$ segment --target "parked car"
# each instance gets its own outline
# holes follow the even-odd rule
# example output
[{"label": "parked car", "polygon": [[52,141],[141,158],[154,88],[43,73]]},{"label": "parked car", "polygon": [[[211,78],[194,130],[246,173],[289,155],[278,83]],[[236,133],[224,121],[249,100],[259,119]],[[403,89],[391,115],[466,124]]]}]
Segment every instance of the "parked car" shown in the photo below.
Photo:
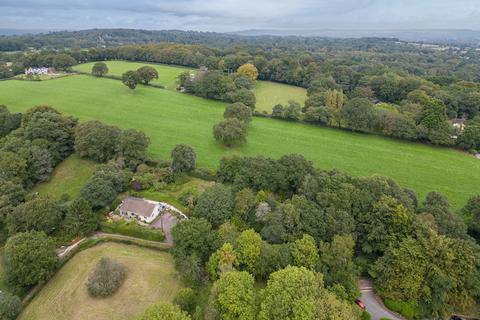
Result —
[{"label": "parked car", "polygon": [[356,299],[355,302],[359,307],[360,308],[363,310],[365,310],[366,306],[365,305],[360,299]]}]

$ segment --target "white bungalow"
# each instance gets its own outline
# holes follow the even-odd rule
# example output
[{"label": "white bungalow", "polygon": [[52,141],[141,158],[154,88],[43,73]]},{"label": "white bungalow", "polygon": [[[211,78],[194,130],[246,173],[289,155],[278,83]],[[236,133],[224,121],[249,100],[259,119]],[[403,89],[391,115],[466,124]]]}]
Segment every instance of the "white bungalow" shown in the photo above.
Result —
[{"label": "white bungalow", "polygon": [[119,206],[118,209],[121,215],[126,218],[134,218],[146,223],[150,223],[157,218],[160,213],[164,208],[164,206],[162,203],[146,199],[131,197],[126,197]]}]

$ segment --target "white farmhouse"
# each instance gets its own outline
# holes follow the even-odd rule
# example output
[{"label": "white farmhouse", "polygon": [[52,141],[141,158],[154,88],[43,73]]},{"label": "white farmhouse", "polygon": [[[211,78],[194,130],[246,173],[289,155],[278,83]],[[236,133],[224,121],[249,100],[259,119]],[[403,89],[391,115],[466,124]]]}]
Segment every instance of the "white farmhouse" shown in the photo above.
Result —
[{"label": "white farmhouse", "polygon": [[121,215],[126,218],[134,218],[146,223],[150,223],[157,218],[160,213],[164,208],[164,206],[162,203],[146,199],[137,198],[133,197],[126,197],[119,206],[118,209]]}]

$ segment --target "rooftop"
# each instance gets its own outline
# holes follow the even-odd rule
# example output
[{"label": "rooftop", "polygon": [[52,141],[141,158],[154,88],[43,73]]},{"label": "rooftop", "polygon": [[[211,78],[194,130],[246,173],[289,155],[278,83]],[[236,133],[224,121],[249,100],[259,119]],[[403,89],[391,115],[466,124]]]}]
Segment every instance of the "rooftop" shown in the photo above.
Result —
[{"label": "rooftop", "polygon": [[120,210],[125,211],[132,212],[138,215],[140,215],[146,217],[150,216],[153,212],[157,204],[156,202],[144,199],[132,197],[126,197],[123,201],[119,208]]}]

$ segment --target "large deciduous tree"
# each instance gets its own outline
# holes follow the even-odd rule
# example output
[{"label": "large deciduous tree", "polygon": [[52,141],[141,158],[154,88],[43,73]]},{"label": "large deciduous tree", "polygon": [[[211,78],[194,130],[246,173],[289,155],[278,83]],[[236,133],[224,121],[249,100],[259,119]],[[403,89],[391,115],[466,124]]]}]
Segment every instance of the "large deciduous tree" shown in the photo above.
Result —
[{"label": "large deciduous tree", "polygon": [[5,269],[7,278],[21,286],[30,286],[48,280],[54,273],[59,263],[57,255],[54,249],[53,242],[42,232],[30,231],[32,232],[19,233],[9,238],[5,246]]},{"label": "large deciduous tree", "polygon": [[253,81],[255,81],[257,79],[258,75],[258,71],[256,67],[252,64],[251,63],[247,63],[240,66],[237,70],[237,75],[242,76],[246,76],[252,80]]},{"label": "large deciduous tree", "polygon": [[195,207],[195,211],[200,217],[204,218],[214,226],[219,226],[232,216],[234,204],[234,197],[230,188],[222,184],[216,184],[208,188],[201,194]]},{"label": "large deciduous tree", "polygon": [[114,126],[107,125],[97,121],[88,121],[78,125],[75,132],[75,151],[82,157],[86,157],[99,162],[105,162],[114,158],[119,148],[119,144],[122,133],[120,129]]},{"label": "large deciduous tree", "polygon": [[98,62],[94,64],[92,68],[92,75],[99,77],[103,77],[104,75],[108,73],[108,69],[107,65],[103,62]]},{"label": "large deciduous tree", "polygon": [[252,229],[249,229],[242,232],[238,237],[236,241],[236,248],[237,256],[240,266],[250,273],[255,273],[255,267],[257,260],[260,255],[261,245],[261,236]]},{"label": "large deciduous tree", "polygon": [[228,118],[220,122],[213,127],[213,135],[216,140],[225,144],[225,145],[230,147],[239,144],[246,142],[247,128],[245,123],[235,118]]},{"label": "large deciduous tree", "polygon": [[138,78],[141,83],[146,85],[150,83],[153,79],[158,79],[159,77],[158,73],[156,69],[150,66],[144,66],[137,69]]},{"label": "large deciduous tree", "polygon": [[172,170],[176,173],[181,172],[190,172],[195,170],[196,164],[196,154],[194,150],[191,146],[183,144],[177,144],[171,152],[171,156],[172,160],[171,166]]},{"label": "large deciduous tree", "polygon": [[315,270],[318,266],[319,258],[318,250],[316,244],[315,239],[309,235],[305,234],[302,238],[295,241],[290,245],[290,249],[293,259],[294,265],[300,267],[304,267],[311,270]]},{"label": "large deciduous tree", "polygon": [[130,70],[122,74],[122,81],[124,85],[125,85],[132,90],[136,88],[136,87],[140,81],[140,79],[138,73],[135,71]]},{"label": "large deciduous tree", "polygon": [[118,155],[124,160],[126,165],[132,170],[136,170],[137,166],[144,162],[147,158],[147,152],[148,146],[150,142],[149,138],[141,131],[133,129],[126,129],[120,136],[118,147]]},{"label": "large deciduous tree", "polygon": [[186,312],[181,310],[178,306],[166,303],[160,303],[155,305],[148,307],[142,315],[137,318],[137,320],[191,320],[191,318]]},{"label": "large deciduous tree", "polygon": [[210,302],[209,303],[212,309],[212,313],[218,316],[218,319],[227,319],[252,320],[256,319],[256,307],[255,298],[254,279],[252,275],[244,271],[230,271],[221,275],[220,279],[215,282],[211,290]]}]

